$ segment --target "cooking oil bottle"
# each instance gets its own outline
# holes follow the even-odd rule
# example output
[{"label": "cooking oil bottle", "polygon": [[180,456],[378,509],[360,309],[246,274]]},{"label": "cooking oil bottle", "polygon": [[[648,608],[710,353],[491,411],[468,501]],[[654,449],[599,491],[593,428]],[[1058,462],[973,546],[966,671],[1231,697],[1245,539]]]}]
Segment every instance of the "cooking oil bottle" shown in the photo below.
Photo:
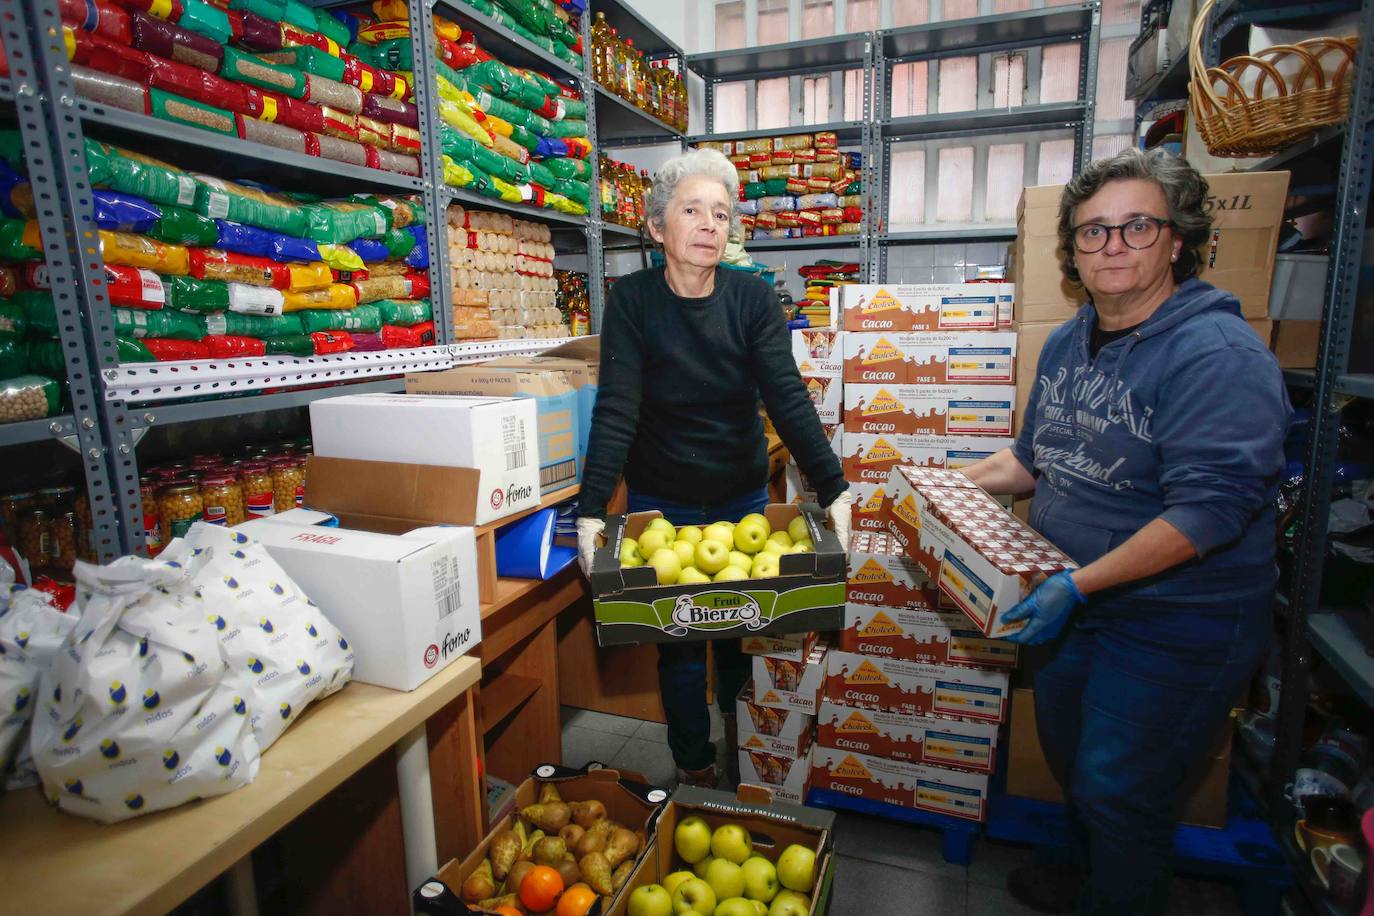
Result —
[{"label": "cooking oil bottle", "polygon": [[607,53],[611,48],[611,29],[605,18],[604,12],[598,11],[591,29],[593,64],[593,78],[599,84],[606,85],[608,81],[608,69]]}]

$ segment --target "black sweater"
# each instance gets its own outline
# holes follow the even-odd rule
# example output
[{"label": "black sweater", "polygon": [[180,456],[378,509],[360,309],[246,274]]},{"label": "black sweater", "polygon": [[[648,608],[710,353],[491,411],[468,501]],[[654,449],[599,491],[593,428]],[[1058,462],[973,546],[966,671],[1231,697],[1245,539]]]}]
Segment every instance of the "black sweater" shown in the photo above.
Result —
[{"label": "black sweater", "polygon": [[579,515],[601,519],[622,471],[631,489],[670,501],[707,506],[722,504],[767,484],[768,456],[759,408],[760,398],[787,448],[826,506],[847,488],[840,465],[830,448],[793,358],[783,313],[771,288],[760,278],[718,267],[713,294],[696,300],[679,297],[669,289],[663,268],[651,268],[624,277],[613,285],[603,319],[599,386],[581,492]]}]

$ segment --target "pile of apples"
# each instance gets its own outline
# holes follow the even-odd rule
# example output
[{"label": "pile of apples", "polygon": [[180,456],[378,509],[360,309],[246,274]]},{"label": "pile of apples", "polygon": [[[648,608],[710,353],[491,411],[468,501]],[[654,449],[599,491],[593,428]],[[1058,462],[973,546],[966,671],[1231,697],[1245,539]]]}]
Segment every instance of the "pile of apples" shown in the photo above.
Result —
[{"label": "pile of apples", "polygon": [[633,831],[609,818],[605,807],[599,800],[565,802],[553,783],[544,783],[536,804],[525,806],[511,828],[496,834],[488,845],[488,855],[465,880],[460,891],[464,902],[500,916],[524,916],[528,913],[585,916],[599,898],[610,898],[626,881],[646,843],[644,831]]},{"label": "pile of apples", "polygon": [[637,887],[628,898],[628,916],[806,916],[812,907],[809,893],[815,882],[815,851],[796,843],[785,848],[776,864],[753,851],[751,833],[739,824],[724,824],[713,831],[704,819],[693,815],[679,822],[674,832],[674,848],[680,860],[691,868],[667,874],[662,883]]},{"label": "pile of apples", "polygon": [[784,530],[773,531],[765,516],[753,512],[736,523],[721,520],[705,527],[687,526],[676,528],[664,518],[654,518],[637,539],[623,538],[620,554],[621,567],[653,566],[659,585],[709,583],[779,576],[779,557],[784,554],[814,552],[815,548],[803,516],[795,517]]}]

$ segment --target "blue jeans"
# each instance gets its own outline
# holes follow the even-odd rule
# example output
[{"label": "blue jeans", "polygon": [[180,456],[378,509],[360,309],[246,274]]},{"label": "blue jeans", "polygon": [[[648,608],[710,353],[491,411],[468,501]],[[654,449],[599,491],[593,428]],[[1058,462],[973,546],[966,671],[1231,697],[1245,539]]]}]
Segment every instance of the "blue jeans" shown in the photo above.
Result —
[{"label": "blue jeans", "polygon": [[[667,723],[667,739],[676,767],[686,770],[699,770],[716,763],[716,750],[710,739],[709,709],[706,703],[706,641],[659,643],[658,673],[661,697]],[[656,510],[676,526],[706,525],[716,521],[737,521],[745,515],[762,511],[769,501],[766,486],[725,504],[713,506],[678,503],[628,491],[628,512]],[[750,676],[751,660],[741,652],[739,639],[717,639],[711,641],[716,668],[716,698],[722,713],[732,713],[737,695]]]},{"label": "blue jeans", "polygon": [[1272,583],[1262,588],[1192,599],[1122,598],[1089,605],[1085,616],[1065,634],[1052,661],[1035,678],[1035,704],[1039,736],[1050,768],[1066,794],[1077,848],[1089,875],[1080,911],[1091,916],[1154,916],[1165,912],[1169,893],[1173,837],[1182,807],[1243,688],[1264,657],[1269,638]]}]

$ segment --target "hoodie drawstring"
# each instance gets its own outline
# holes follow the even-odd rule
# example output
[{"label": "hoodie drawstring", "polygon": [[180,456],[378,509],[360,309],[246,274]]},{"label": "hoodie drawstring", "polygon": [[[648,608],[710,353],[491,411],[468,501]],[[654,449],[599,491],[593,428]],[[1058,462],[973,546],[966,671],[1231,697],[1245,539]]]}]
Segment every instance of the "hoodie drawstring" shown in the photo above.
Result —
[{"label": "hoodie drawstring", "polygon": [[1124,366],[1128,358],[1141,338],[1141,334],[1137,331],[1129,335],[1115,366],[1107,386],[1107,420],[1114,422],[1122,418],[1118,411],[1115,393]]}]

